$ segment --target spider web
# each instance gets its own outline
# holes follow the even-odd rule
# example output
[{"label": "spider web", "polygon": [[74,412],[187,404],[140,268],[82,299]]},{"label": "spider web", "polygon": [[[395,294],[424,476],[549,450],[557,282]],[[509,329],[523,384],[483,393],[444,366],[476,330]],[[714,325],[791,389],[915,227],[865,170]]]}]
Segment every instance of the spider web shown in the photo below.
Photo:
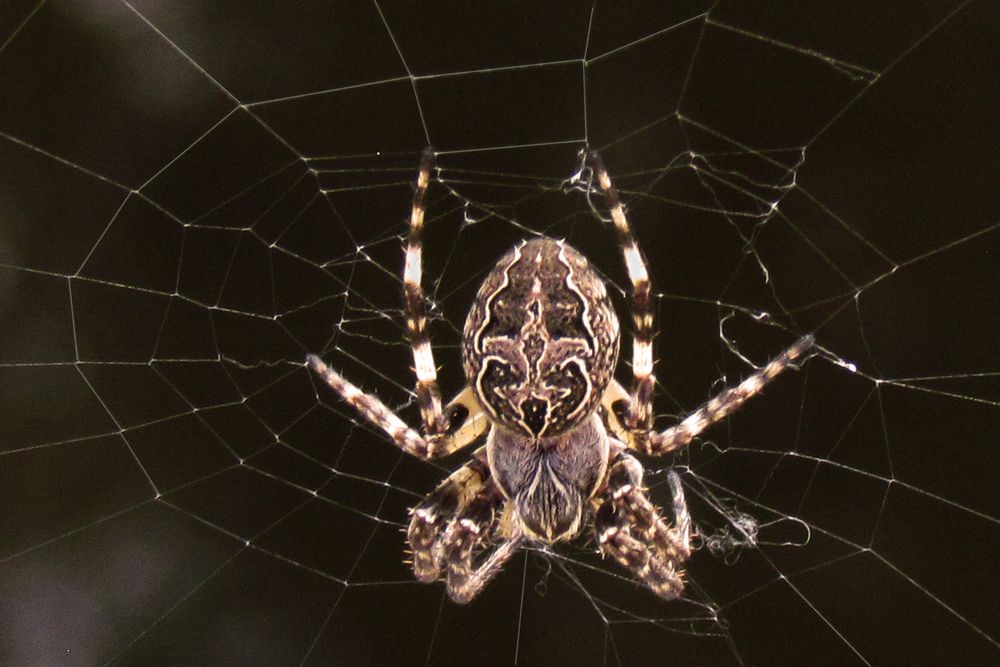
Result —
[{"label": "spider web", "polygon": [[[995,662],[1000,644],[993,572],[1000,556],[997,257],[1000,252],[994,35],[999,17],[986,3],[839,3],[821,8],[776,2],[688,2],[615,8],[610,3],[496,7],[451,3],[159,3],[59,2],[8,2],[0,12],[0,526],[0,656],[5,664],[663,664],[957,664]],[[675,458],[646,461],[652,498],[667,505],[666,470],[681,472],[700,540],[683,600],[664,604],[596,554],[592,541],[524,553],[467,608],[449,603],[440,587],[417,584],[401,559],[406,511],[463,459],[432,466],[406,457],[315,382],[301,363],[313,351],[417,423],[400,309],[401,245],[419,150],[435,144],[440,160],[429,194],[425,286],[433,302],[432,333],[445,392],[461,388],[458,334],[480,277],[508,246],[534,233],[567,238],[609,279],[623,315],[625,275],[611,234],[579,179],[579,148],[599,147],[625,200],[657,289],[658,423],[665,426],[810,331],[821,352]]]}]

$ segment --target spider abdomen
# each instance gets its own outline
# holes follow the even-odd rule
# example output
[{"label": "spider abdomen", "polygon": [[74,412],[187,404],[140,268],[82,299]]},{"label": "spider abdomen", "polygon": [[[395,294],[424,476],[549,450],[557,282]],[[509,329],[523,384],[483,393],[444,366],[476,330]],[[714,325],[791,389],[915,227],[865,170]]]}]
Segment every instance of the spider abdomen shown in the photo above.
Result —
[{"label": "spider abdomen", "polygon": [[497,422],[537,440],[562,433],[583,422],[596,407],[613,374],[619,347],[619,324],[604,283],[579,252],[561,240],[540,238],[521,242],[500,259],[484,280],[467,318],[463,340],[463,362],[468,380],[484,410]]}]

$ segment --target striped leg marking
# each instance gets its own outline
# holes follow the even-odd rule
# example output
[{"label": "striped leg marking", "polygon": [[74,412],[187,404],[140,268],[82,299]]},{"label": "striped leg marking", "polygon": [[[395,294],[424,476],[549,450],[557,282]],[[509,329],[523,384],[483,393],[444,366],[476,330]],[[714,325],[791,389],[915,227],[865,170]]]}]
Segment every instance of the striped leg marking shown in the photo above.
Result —
[{"label": "striped leg marking", "polygon": [[435,581],[441,572],[443,557],[442,536],[458,514],[464,512],[469,505],[484,495],[488,496],[488,471],[477,457],[455,471],[420,503],[411,510],[411,518],[407,534],[407,538],[413,553],[413,569],[417,579],[426,583]]},{"label": "striped leg marking", "polygon": [[523,539],[519,534],[503,539],[495,549],[477,566],[472,565],[476,553],[470,549],[466,554],[459,543],[450,551],[447,588],[452,601],[462,604],[467,603],[477,596],[488,583],[501,571],[502,567],[523,546]]},{"label": "striped leg marking", "polygon": [[[408,540],[413,553],[413,569],[418,580],[427,583],[437,580],[444,568],[448,594],[453,601],[462,604],[470,602],[500,570],[502,566],[523,545],[520,536],[505,534],[496,518],[503,499],[490,480],[484,452],[481,448],[473,457],[472,461],[455,472],[411,512]],[[498,546],[477,564],[479,557],[498,539]]]},{"label": "striped leg marking", "polygon": [[485,432],[489,423],[475,400],[472,390],[467,388],[443,408],[437,381],[436,367],[428,334],[424,295],[421,284],[422,260],[422,236],[425,208],[425,199],[434,157],[433,150],[429,147],[424,150],[415,187],[407,246],[405,252],[403,278],[406,325],[412,350],[416,380],[415,392],[422,419],[422,433],[411,428],[375,396],[364,392],[328,366],[317,355],[308,355],[307,365],[365,419],[388,435],[396,445],[411,455],[426,459],[447,455],[473,442]]},{"label": "striped leg marking", "polygon": [[658,509],[651,503],[641,485],[642,466],[630,455],[622,454],[609,471],[608,487],[604,499],[595,516],[595,527],[601,552],[633,572],[646,587],[664,599],[676,599],[684,590],[683,564],[691,554],[690,541],[691,523],[680,480],[676,473],[671,472],[668,479],[673,495],[674,524],[670,525],[661,517]]},{"label": "striped leg marking", "polygon": [[[471,389],[463,390],[448,406],[448,413],[455,416],[447,430],[440,433],[423,435],[410,427],[379,399],[375,395],[364,392],[326,364],[317,355],[308,355],[307,363],[311,370],[367,421],[385,433],[402,450],[421,459],[431,459],[448,455],[472,443],[487,431],[489,421],[474,400]],[[464,416],[462,420],[456,419],[460,415]]]},{"label": "striped leg marking", "polygon": [[416,380],[416,394],[425,431],[429,436],[445,432],[449,425],[442,408],[441,397],[437,381],[437,373],[427,327],[425,296],[422,287],[422,237],[425,213],[425,200],[434,158],[433,150],[429,146],[423,152],[414,192],[410,221],[409,233],[405,254],[403,278],[406,325],[412,350]]},{"label": "striped leg marking", "polygon": [[814,336],[808,335],[801,338],[790,347],[735,387],[725,389],[675,426],[658,433],[652,432],[647,439],[640,442],[639,450],[650,455],[660,455],[675,450],[688,444],[705,429],[736,411],[748,400],[761,392],[766,385],[786,370],[797,367],[794,365],[811,349],[815,342]]},{"label": "striped leg marking", "polygon": [[652,340],[654,324],[651,285],[645,260],[628,222],[619,195],[610,178],[601,158],[595,151],[590,151],[589,156],[598,183],[607,201],[630,283],[630,301],[633,318],[633,353],[632,364],[633,378],[626,426],[630,429],[648,429],[652,427],[653,416],[652,401],[655,382]]}]

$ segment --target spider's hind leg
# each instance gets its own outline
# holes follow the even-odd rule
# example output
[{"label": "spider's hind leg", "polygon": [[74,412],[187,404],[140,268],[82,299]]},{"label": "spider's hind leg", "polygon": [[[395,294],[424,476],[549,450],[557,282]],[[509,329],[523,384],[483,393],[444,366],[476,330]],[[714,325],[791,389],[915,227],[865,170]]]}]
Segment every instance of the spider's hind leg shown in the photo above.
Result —
[{"label": "spider's hind leg", "polygon": [[691,522],[679,476],[671,470],[668,479],[673,498],[674,525],[666,523],[641,487],[642,468],[638,461],[628,454],[622,454],[609,473],[608,489],[595,517],[595,527],[601,552],[612,557],[620,564],[633,572],[646,587],[664,599],[676,599],[684,590],[683,565],[690,555]]},{"label": "spider's hind leg", "polygon": [[653,422],[653,409],[652,404],[655,385],[653,343],[654,321],[651,283],[647,266],[638,242],[631,229],[617,189],[613,184],[600,156],[596,151],[590,151],[588,158],[591,162],[596,180],[608,203],[617,239],[630,283],[629,298],[633,321],[632,362],[633,377],[625,417],[626,427],[632,431],[641,431],[651,429]]}]

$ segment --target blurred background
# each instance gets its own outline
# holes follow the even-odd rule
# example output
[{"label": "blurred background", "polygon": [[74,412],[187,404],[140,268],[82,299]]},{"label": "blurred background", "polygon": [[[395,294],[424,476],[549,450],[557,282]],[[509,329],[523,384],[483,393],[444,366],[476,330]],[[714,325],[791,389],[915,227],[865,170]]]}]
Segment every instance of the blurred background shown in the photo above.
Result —
[{"label": "blurred background", "polygon": [[[1000,91],[994,44],[1000,15],[988,2],[746,2],[597,3],[5,1],[0,14],[0,661],[12,665],[283,665],[480,664],[562,665],[987,664],[1000,657],[994,571],[1000,558],[1000,308],[998,303]],[[458,347],[463,320],[483,273],[516,241],[539,234],[568,239],[607,277],[623,320],[625,273],[598,195],[589,196],[578,153],[585,145],[601,150],[646,254],[657,296],[658,422],[664,428],[810,331],[820,352],[675,458],[645,460],[653,499],[667,504],[666,471],[680,471],[700,538],[684,599],[665,604],[597,554],[592,539],[521,554],[470,606],[453,605],[439,585],[419,585],[403,561],[406,511],[468,456],[427,465],[402,454],[305,372],[304,356],[312,351],[418,424],[401,314],[401,247],[420,150],[431,143],[439,154],[430,190],[424,273],[443,392],[463,387]]]}]

